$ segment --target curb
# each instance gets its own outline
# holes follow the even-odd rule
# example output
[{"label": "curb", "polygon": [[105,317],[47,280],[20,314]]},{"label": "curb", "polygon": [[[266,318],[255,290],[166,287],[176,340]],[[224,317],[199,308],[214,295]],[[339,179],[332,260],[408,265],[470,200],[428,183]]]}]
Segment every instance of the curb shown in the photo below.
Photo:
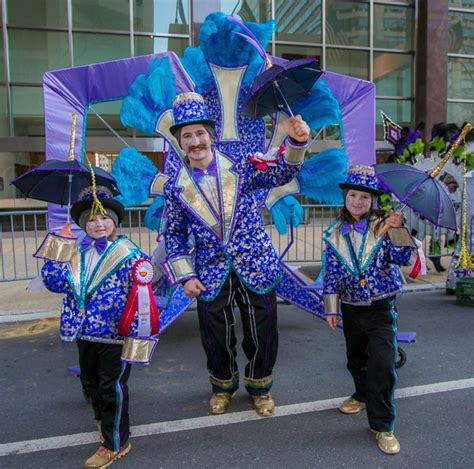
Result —
[{"label": "curb", "polygon": [[[47,318],[59,317],[59,312],[43,311],[37,312],[33,311],[11,312],[0,312],[0,324],[7,323],[11,323],[29,321]],[[406,285],[402,288],[404,293],[414,293],[426,291],[443,290],[446,288],[446,284],[444,283],[433,283],[410,285]],[[284,300],[278,300],[278,303],[284,303]],[[190,307],[189,310],[196,309],[196,307]]]}]

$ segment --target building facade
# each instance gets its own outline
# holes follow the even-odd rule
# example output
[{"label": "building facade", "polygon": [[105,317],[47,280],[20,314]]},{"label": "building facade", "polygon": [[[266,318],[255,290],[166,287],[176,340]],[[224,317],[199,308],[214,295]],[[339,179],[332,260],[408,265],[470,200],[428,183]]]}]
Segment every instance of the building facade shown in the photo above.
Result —
[{"label": "building facade", "polygon": [[[316,57],[324,69],[375,82],[377,92],[377,137],[383,147],[380,109],[401,125],[413,126],[422,120],[429,123],[442,121],[460,123],[474,120],[474,89],[470,71],[474,69],[474,0],[370,0],[350,1],[328,0],[0,0],[2,26],[0,57],[3,74],[0,80],[0,209],[38,206],[37,202],[22,199],[8,182],[27,169],[44,161],[44,125],[41,81],[44,71],[172,50],[180,56],[188,45],[196,45],[199,27],[210,12],[219,11],[237,16],[244,21],[264,21],[275,19],[278,25],[268,49],[269,53],[287,58]],[[120,101],[94,105],[94,110],[123,138],[159,163],[162,146],[161,139],[123,128],[119,119]],[[87,119],[87,155],[105,167],[123,145],[94,113],[90,112]],[[325,132],[325,139],[338,139],[338,129],[331,129]]]}]

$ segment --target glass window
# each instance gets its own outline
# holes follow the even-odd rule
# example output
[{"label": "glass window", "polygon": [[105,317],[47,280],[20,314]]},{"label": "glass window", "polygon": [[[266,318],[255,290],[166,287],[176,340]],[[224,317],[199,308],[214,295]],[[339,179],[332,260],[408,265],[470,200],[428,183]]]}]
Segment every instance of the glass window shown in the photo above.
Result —
[{"label": "glass window", "polygon": [[472,85],[474,82],[474,59],[462,58],[454,58],[448,57],[448,99],[474,99],[474,88]]},{"label": "glass window", "polygon": [[171,51],[175,52],[180,58],[183,54],[185,48],[189,46],[189,38],[163,38],[157,37],[135,36],[135,56]]},{"label": "glass window", "polygon": [[7,95],[5,86],[0,86],[0,137],[9,137],[9,125],[8,121],[7,102]]},{"label": "glass window", "polygon": [[395,122],[402,127],[405,126],[412,127],[412,100],[392,100],[376,99],[376,140],[383,140],[383,126],[380,111],[382,111],[390,117]]},{"label": "glass window", "polygon": [[326,54],[326,69],[338,73],[366,80],[369,80],[369,53],[364,51],[349,50],[341,49],[334,49],[328,48]]},{"label": "glass window", "polygon": [[447,111],[447,122],[452,122],[456,123],[460,125],[464,122],[474,122],[474,103],[458,103],[448,102]]},{"label": "glass window", "polygon": [[63,32],[37,31],[27,30],[9,30],[10,61],[11,77],[12,82],[41,83],[43,73],[49,70],[61,69],[70,66],[70,59],[67,33]]},{"label": "glass window", "polygon": [[[194,21],[202,22],[208,14],[214,11],[220,11],[226,14],[235,16],[244,22],[264,22],[271,19],[271,1],[265,0],[245,0],[241,1],[235,0],[193,0],[194,8]],[[202,13],[198,12],[201,8],[205,8]]]},{"label": "glass window", "polygon": [[[120,135],[127,135],[130,133],[122,124],[119,116],[122,103],[122,100],[116,100],[112,101],[93,103],[91,106],[102,118],[109,125]],[[87,117],[87,136],[102,136],[113,137],[115,136],[93,111],[89,109]]]},{"label": "glass window", "polygon": [[162,33],[170,33],[189,34],[189,21],[188,0],[134,0],[134,30],[138,32],[149,32],[157,34]]},{"label": "glass window", "polygon": [[374,47],[379,48],[410,50],[413,48],[414,14],[414,9],[409,7],[384,5],[374,4]]},{"label": "glass window", "polygon": [[448,53],[469,54],[474,54],[474,13],[467,13],[449,12],[449,46]]},{"label": "glass window", "polygon": [[327,14],[326,23],[326,40],[328,44],[358,46],[369,46],[369,2],[337,0],[326,0],[326,7]]},{"label": "glass window", "polygon": [[130,42],[130,37],[127,35],[113,35],[103,34],[81,33],[73,33],[74,53],[74,64],[75,66],[115,60],[130,57],[131,53]]},{"label": "glass window", "polygon": [[81,28],[107,30],[115,30],[130,31],[130,9],[128,0],[72,0],[72,16],[73,28]]},{"label": "glass window", "polygon": [[377,95],[390,96],[399,96],[412,97],[412,56],[407,54],[383,53],[374,53],[374,59],[373,68],[374,66],[373,77],[375,84],[376,82]]},{"label": "glass window", "polygon": [[67,13],[67,2],[63,0],[8,0],[7,7],[7,19],[9,25],[34,27],[37,26],[54,28],[56,27],[67,28],[68,24]]},{"label": "glass window", "polygon": [[474,0],[449,0],[449,6],[461,8],[465,8],[474,9]]},{"label": "glass window", "polygon": [[316,42],[320,44],[322,40],[321,15],[321,0],[275,0],[275,15],[277,23],[276,39],[284,41]]},{"label": "glass window", "polygon": [[12,104],[14,120],[14,126],[15,136],[44,136],[43,98],[42,87],[12,86]]},{"label": "glass window", "polygon": [[276,44],[276,56],[284,58],[289,60],[299,58],[316,58],[320,63],[321,53],[321,49],[316,47],[301,46],[293,45],[284,45]]}]

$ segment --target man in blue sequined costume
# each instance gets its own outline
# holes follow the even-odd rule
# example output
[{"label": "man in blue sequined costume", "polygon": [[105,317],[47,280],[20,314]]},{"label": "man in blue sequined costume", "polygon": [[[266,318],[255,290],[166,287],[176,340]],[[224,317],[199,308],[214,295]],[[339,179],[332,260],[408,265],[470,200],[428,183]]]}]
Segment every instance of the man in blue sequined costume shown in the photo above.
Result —
[{"label": "man in blue sequined costume", "polygon": [[[241,313],[244,332],[243,349],[248,361],[245,369],[244,384],[252,398],[255,409],[260,416],[274,413],[274,402],[269,392],[272,385],[272,370],[277,356],[278,340],[275,287],[280,280],[281,270],[278,256],[264,227],[254,192],[259,189],[268,189],[286,184],[296,176],[302,165],[310,129],[300,117],[290,118],[285,153],[263,172],[245,158],[238,163],[229,155],[214,149],[212,145],[214,122],[208,118],[203,98],[198,93],[184,93],[176,97],[173,103],[173,124],[170,128],[186,156],[186,163],[181,165],[175,177],[168,181],[164,187],[167,223],[164,235],[168,257],[163,265],[172,283],[182,283],[186,296],[197,297],[201,337],[207,357],[207,362],[213,393],[209,405],[210,412],[217,415],[225,412],[232,396],[239,387],[239,374],[236,362],[236,347],[234,306],[238,305]],[[195,248],[192,257],[187,241],[190,233],[194,234]]]}]

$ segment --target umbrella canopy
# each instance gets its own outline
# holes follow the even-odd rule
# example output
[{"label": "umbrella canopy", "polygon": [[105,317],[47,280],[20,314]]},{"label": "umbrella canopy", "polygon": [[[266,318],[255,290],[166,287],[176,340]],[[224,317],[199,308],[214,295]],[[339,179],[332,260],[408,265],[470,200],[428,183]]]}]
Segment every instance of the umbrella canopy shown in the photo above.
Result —
[{"label": "umbrella canopy", "polygon": [[[60,205],[69,205],[77,201],[78,195],[81,190],[86,187],[92,185],[92,175],[89,168],[85,165],[76,160],[49,160],[39,166],[23,174],[10,182],[15,186],[27,197]],[[114,178],[105,171],[97,167],[93,167],[97,185],[105,186],[111,191],[114,196],[120,194]]]},{"label": "umbrella canopy", "polygon": [[274,64],[263,72],[256,76],[243,108],[242,113],[255,119],[286,109],[288,109],[291,116],[293,114],[288,104],[307,94],[321,75],[322,71],[315,59],[295,59],[282,64]]},{"label": "umbrella canopy", "polygon": [[448,191],[442,183],[427,173],[409,165],[390,163],[388,164],[376,165],[376,174],[381,189],[387,192],[391,192],[399,201],[409,207],[418,214],[437,226],[453,230],[457,230],[455,210]]}]

